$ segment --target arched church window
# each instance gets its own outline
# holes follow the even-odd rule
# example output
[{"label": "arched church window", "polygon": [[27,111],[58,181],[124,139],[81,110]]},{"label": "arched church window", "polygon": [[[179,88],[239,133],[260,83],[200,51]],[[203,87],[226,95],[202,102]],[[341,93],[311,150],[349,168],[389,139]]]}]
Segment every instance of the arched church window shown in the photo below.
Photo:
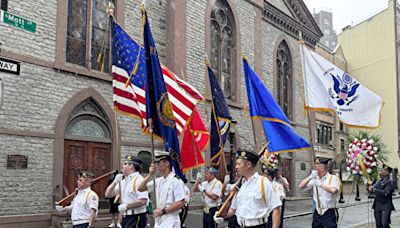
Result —
[{"label": "arched church window", "polygon": [[290,51],[286,41],[282,41],[279,45],[276,54],[276,72],[277,100],[282,109],[286,115],[290,120],[293,120],[293,74],[292,70],[293,68],[292,63],[292,59]]},{"label": "arched church window", "polygon": [[211,14],[210,47],[210,63],[211,67],[216,74],[219,80],[221,88],[226,98],[233,100],[235,99],[236,80],[234,80],[234,65],[236,61],[235,56],[236,49],[235,46],[235,35],[233,14],[228,4],[223,0],[217,0],[214,5]]}]

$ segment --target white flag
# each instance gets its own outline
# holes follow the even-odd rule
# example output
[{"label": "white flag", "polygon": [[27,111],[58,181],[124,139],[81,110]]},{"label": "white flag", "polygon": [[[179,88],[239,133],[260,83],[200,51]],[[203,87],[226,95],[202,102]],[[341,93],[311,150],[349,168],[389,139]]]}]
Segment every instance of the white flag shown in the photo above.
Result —
[{"label": "white flag", "polygon": [[334,111],[342,122],[348,125],[363,127],[378,127],[380,123],[380,114],[383,103],[380,97],[362,85],[356,80],[333,64],[327,60],[303,45],[300,45],[304,67],[305,91],[306,108],[317,110],[330,110]]}]

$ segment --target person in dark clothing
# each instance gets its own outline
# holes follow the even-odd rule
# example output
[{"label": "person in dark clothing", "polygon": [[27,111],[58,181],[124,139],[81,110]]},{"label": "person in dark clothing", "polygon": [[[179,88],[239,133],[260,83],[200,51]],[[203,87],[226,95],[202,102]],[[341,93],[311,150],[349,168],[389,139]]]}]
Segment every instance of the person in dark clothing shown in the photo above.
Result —
[{"label": "person in dark clothing", "polygon": [[382,169],[379,174],[381,178],[374,184],[368,186],[368,191],[375,195],[375,199],[373,205],[374,212],[374,216],[376,221],[376,228],[390,228],[390,224],[391,222],[390,218],[392,210],[395,210],[392,199],[392,194],[395,190],[395,186],[394,181],[390,179],[390,173],[392,172],[392,168],[384,164]]},{"label": "person in dark clothing", "polygon": [[[109,198],[109,211],[111,215],[111,223],[108,227],[108,228],[112,228],[117,227],[115,228],[120,228],[122,227],[120,223],[121,221],[121,220],[118,209],[119,204],[118,200],[118,198],[116,202],[115,200],[116,196]],[[111,175],[107,186],[111,184],[118,173],[117,172],[112,175]]]}]

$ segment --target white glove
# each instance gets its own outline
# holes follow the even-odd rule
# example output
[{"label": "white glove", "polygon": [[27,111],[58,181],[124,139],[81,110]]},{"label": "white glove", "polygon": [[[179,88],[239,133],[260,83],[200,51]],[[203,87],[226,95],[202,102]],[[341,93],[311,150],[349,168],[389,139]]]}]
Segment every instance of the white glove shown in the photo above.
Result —
[{"label": "white glove", "polygon": [[318,171],[316,170],[312,170],[312,171],[309,177],[307,178],[314,179],[318,176]]},{"label": "white glove", "polygon": [[205,186],[204,188],[200,183],[198,186],[199,191],[202,192],[205,190]]},{"label": "white glove", "polygon": [[315,187],[320,187],[322,183],[321,182],[320,180],[312,180],[314,181],[313,184]]},{"label": "white glove", "polygon": [[121,182],[122,178],[123,178],[123,174],[117,174],[115,177],[113,182],[116,184],[119,184],[117,183]]},{"label": "white glove", "polygon": [[224,218],[220,217],[219,216],[218,218],[216,213],[213,218],[215,222],[215,223],[220,224],[222,224],[224,222]]},{"label": "white glove", "polygon": [[122,213],[125,213],[123,212],[127,211],[127,204],[120,204],[118,207],[118,211]]},{"label": "white glove", "polygon": [[230,176],[228,175],[227,174],[224,178],[224,183],[227,184],[230,182]]},{"label": "white glove", "polygon": [[197,180],[201,180],[203,178],[201,173],[199,172],[197,172],[196,180],[197,178]]},{"label": "white glove", "polygon": [[62,206],[58,205],[57,206],[56,204],[55,209],[59,212],[63,212],[67,210]]}]

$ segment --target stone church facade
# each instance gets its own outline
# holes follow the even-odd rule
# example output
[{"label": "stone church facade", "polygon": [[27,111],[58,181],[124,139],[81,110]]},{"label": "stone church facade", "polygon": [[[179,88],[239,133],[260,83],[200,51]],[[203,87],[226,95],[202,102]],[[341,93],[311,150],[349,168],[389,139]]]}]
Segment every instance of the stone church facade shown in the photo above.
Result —
[{"label": "stone church facade", "polygon": [[[48,1],[40,0],[19,1],[2,1],[2,10],[35,22],[37,26],[34,33],[0,22],[0,57],[20,62],[20,75],[0,72],[2,87],[0,91],[0,193],[0,226],[45,227],[52,219],[54,202],[62,198],[66,191],[71,192],[76,183],[76,169],[91,169],[97,176],[119,168],[122,159],[126,154],[141,155],[145,161],[149,157],[150,138],[141,133],[139,119],[114,113],[113,105],[112,78],[107,65],[102,73],[96,61],[106,29],[107,19],[105,11],[108,1],[82,0]],[[260,149],[266,141],[255,122],[255,134],[247,110],[247,98],[241,59],[242,54],[246,56],[259,76],[281,105],[291,121],[295,130],[305,138],[309,139],[308,120],[304,110],[302,67],[298,44],[300,34],[307,45],[314,48],[322,34],[302,0],[153,0],[146,1],[150,24],[162,63],[199,90],[207,98],[197,107],[209,127],[210,95],[206,67],[203,61],[207,55],[213,68],[217,73],[233,117],[237,122],[236,131],[225,154],[228,162],[234,155],[228,149],[245,148]],[[292,184],[292,193],[299,196],[306,193],[295,189],[299,182],[310,171],[311,151],[283,154],[282,169]],[[115,18],[135,39],[140,40],[141,28],[140,1],[115,0]],[[27,168],[8,167],[9,155],[21,155],[27,158]],[[94,189],[103,194],[107,183],[103,181]]]}]

